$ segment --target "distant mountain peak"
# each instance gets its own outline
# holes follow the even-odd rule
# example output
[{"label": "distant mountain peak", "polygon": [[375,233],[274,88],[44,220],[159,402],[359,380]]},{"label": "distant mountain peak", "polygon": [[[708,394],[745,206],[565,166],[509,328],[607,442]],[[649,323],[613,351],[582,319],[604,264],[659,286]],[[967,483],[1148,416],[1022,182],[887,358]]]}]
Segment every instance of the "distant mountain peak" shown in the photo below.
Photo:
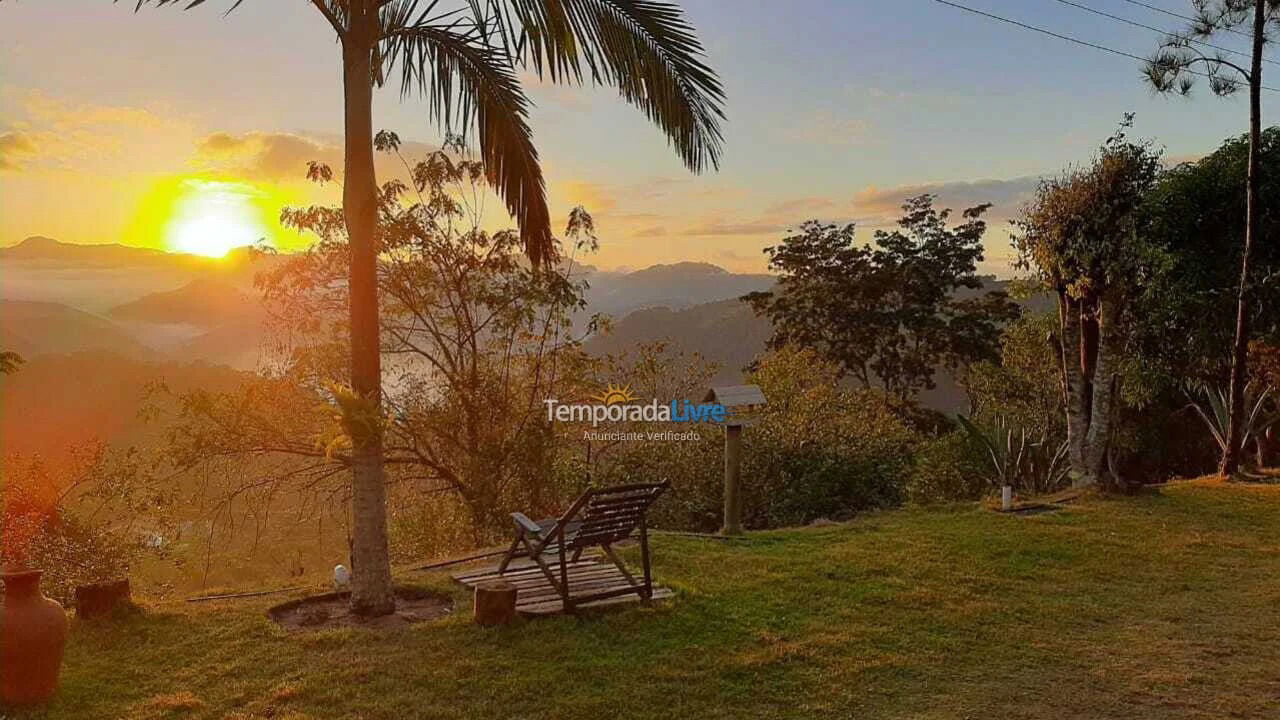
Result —
[{"label": "distant mountain peak", "polygon": [[656,264],[630,273],[631,276],[636,277],[666,275],[673,275],[686,277],[691,276],[717,276],[730,274],[728,270],[717,265],[705,262],[684,261],[670,264]]},{"label": "distant mountain peak", "polygon": [[107,264],[126,264],[130,262],[152,264],[157,260],[166,256],[164,252],[156,249],[127,246],[115,243],[89,244],[71,243],[40,235],[28,237],[16,245],[0,248],[0,254],[10,259],[52,261],[61,263],[98,265]]},{"label": "distant mountain peak", "polygon": [[67,244],[46,236],[36,235],[27,237],[15,246],[28,249],[47,248],[54,247]]}]

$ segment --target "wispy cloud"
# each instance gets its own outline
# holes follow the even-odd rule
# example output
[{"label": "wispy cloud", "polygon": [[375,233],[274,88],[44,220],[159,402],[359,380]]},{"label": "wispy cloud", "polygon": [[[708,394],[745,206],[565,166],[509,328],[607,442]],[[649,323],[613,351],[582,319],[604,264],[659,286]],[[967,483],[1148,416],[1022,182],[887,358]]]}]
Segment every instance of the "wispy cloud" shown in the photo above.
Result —
[{"label": "wispy cloud", "polygon": [[35,169],[58,169],[118,173],[141,169],[154,169],[162,154],[185,141],[191,134],[191,125],[186,119],[166,114],[160,110],[131,106],[86,103],[52,96],[38,90],[8,90],[4,99],[14,107],[8,122],[10,128],[0,149],[1,161],[8,170],[20,166]]},{"label": "wispy cloud", "polygon": [[868,186],[853,195],[853,208],[864,224],[875,226],[889,224],[900,215],[901,206],[906,199],[925,194],[937,195],[937,205],[959,210],[987,203],[993,204],[992,218],[1013,218],[1020,206],[1031,198],[1040,179],[1037,175],[1008,179],[987,179],[972,181],[954,181],[911,184],[888,187]]},{"label": "wispy cloud", "polygon": [[783,133],[786,139],[797,142],[841,146],[860,145],[869,141],[873,130],[871,123],[865,119],[838,115],[828,110],[820,110],[803,117]]},{"label": "wispy cloud", "polygon": [[19,131],[10,131],[0,134],[0,170],[19,170],[25,167],[25,163],[38,151],[35,141],[26,133]]},{"label": "wispy cloud", "polygon": [[761,235],[777,233],[786,229],[786,225],[767,221],[753,222],[735,222],[712,221],[692,226],[687,230],[685,234],[696,236],[728,236]]},{"label": "wispy cloud", "polygon": [[304,177],[308,161],[320,161],[341,168],[342,150],[335,144],[329,144],[312,137],[289,133],[255,132],[238,135],[222,132],[215,132],[205,137],[198,143],[193,161],[196,165],[233,172],[249,179],[274,181],[299,179]]},{"label": "wispy cloud", "polygon": [[667,229],[662,226],[651,226],[642,229],[633,234],[633,237],[640,238],[646,238],[665,237],[668,233]]},{"label": "wispy cloud", "polygon": [[[250,180],[277,182],[301,181],[305,176],[307,165],[311,160],[327,164],[339,174],[343,166],[343,150],[340,138],[322,133],[307,133],[251,131],[240,134],[218,131],[206,135],[197,142],[191,164],[200,169],[228,172]],[[375,156],[379,177],[384,179],[406,175],[406,171],[400,159],[384,153],[379,153]],[[438,148],[425,142],[402,142],[400,151],[410,165]]]}]

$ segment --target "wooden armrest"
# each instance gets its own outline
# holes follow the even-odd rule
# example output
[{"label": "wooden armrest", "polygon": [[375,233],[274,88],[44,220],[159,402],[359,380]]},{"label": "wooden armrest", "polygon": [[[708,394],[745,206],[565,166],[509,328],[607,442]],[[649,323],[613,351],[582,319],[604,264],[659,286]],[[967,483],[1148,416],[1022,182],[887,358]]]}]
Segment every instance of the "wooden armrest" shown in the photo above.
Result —
[{"label": "wooden armrest", "polygon": [[518,512],[510,514],[517,527],[535,535],[540,535],[543,531],[542,527],[530,519],[525,514]]}]

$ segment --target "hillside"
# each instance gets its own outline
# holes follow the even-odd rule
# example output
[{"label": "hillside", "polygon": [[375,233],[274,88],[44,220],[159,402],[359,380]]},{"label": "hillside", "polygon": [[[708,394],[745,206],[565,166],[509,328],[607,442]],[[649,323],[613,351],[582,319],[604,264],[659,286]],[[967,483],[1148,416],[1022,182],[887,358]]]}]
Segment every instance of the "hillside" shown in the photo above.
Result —
[{"label": "hillside", "polygon": [[[658,307],[636,310],[616,320],[609,333],[590,337],[586,343],[586,350],[594,355],[618,354],[641,343],[665,341],[674,349],[689,353],[698,353],[720,367],[715,382],[734,383],[742,381],[744,368],[765,350],[773,329],[768,321],[755,315],[749,305],[737,299],[728,299],[677,309]],[[949,413],[967,411],[969,400],[950,372],[941,369],[934,377],[937,387],[922,392],[918,399],[923,406]],[[1023,307],[1033,312],[1041,312],[1053,306],[1047,296],[1037,296],[1020,302]],[[988,279],[985,289],[998,290],[1007,289],[1007,282]],[[961,298],[978,292],[965,290]]]},{"label": "hillside", "polygon": [[[17,245],[0,249],[6,272],[0,275],[0,297],[12,301],[52,303],[91,315],[53,318],[42,334],[59,340],[23,339],[21,344],[33,352],[71,352],[113,349],[125,354],[152,352],[177,360],[210,362],[245,369],[256,367],[264,338],[264,311],[252,278],[287,258],[247,248],[238,249],[219,260],[116,245],[77,245],[34,236]],[[634,272],[602,271],[587,265],[576,271],[589,282],[588,309],[577,319],[583,323],[595,312],[621,317],[646,308],[690,308],[709,302],[719,302],[771,286],[775,280],[769,275],[734,274],[712,264],[690,262],[651,266]],[[752,352],[729,355],[729,361],[750,360]],[[5,334],[19,340],[16,323]],[[633,334],[642,338],[651,332],[644,327]],[[71,326],[74,318],[85,327]],[[628,323],[642,324],[642,316]]]},{"label": "hillside", "polygon": [[76,266],[107,266],[111,267],[132,266],[211,266],[216,260],[188,254],[170,253],[158,249],[134,247],[111,243],[90,245],[66,243],[45,236],[30,236],[16,245],[0,248],[0,261],[37,261],[48,264]]},{"label": "hillside", "polygon": [[142,357],[150,355],[151,351],[137,340],[125,329],[107,319],[56,303],[0,300],[0,348],[16,352],[28,359],[43,355],[87,351],[111,351],[125,356]]},{"label": "hillside", "polygon": [[731,382],[741,379],[742,369],[764,350],[773,329],[768,320],[758,317],[748,305],[736,299],[728,299],[681,309],[662,307],[637,310],[616,321],[610,333],[593,337],[585,344],[588,352],[598,355],[623,353],[641,343],[662,340],[685,352],[697,353],[720,365],[717,382]]},{"label": "hillside", "polygon": [[[264,610],[291,594],[212,603],[165,602],[108,622],[73,623],[60,694],[42,716],[45,720],[255,717],[390,720],[413,718],[669,720],[673,718],[875,718],[883,720],[1122,718],[1274,718],[1280,684],[1280,560],[1273,529],[1280,526],[1280,488],[1196,483],[1166,486],[1138,498],[1087,499],[1051,514],[1017,518],[969,507],[880,513],[837,526],[754,533],[731,542],[663,535],[654,539],[654,578],[677,593],[651,610],[633,608],[582,618],[528,620],[499,630],[472,625],[469,596],[442,574],[401,573],[401,580],[446,591],[458,606],[451,617],[397,630],[345,630],[290,635],[271,623]],[[326,587],[315,575],[305,593]]]},{"label": "hillside", "polygon": [[672,264],[661,264],[626,273],[588,273],[587,278],[591,285],[587,295],[591,311],[612,314],[620,314],[640,309],[657,306],[680,308],[739,297],[750,292],[770,289],[776,280],[773,275],[757,274],[736,274],[710,263],[683,262]]},{"label": "hillside", "polygon": [[180,288],[170,291],[152,293],[130,302],[112,308],[108,313],[111,317],[121,320],[158,324],[188,324],[210,327],[257,317],[263,313],[260,297],[251,295],[240,287],[220,277],[199,277]]},{"label": "hillside", "polygon": [[229,390],[239,382],[240,374],[230,369],[202,364],[151,361],[100,351],[30,358],[17,373],[0,377],[0,458],[12,454],[37,454],[54,459],[76,445],[97,440],[125,445],[145,441],[164,429],[148,425],[139,418],[139,412],[147,402],[147,391],[153,383],[162,382],[175,393],[198,388],[214,391]]}]

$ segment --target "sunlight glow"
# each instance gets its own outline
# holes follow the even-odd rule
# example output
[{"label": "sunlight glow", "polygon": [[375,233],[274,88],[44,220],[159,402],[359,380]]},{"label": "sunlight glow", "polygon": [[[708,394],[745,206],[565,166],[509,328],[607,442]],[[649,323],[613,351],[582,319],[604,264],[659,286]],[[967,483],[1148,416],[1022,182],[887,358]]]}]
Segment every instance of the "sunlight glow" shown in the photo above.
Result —
[{"label": "sunlight glow", "polygon": [[175,199],[171,217],[165,229],[165,245],[172,251],[183,252],[221,258],[234,248],[255,244],[269,233],[262,220],[258,205],[262,193],[250,185],[243,183],[194,179],[188,179],[182,182],[182,193]]}]

